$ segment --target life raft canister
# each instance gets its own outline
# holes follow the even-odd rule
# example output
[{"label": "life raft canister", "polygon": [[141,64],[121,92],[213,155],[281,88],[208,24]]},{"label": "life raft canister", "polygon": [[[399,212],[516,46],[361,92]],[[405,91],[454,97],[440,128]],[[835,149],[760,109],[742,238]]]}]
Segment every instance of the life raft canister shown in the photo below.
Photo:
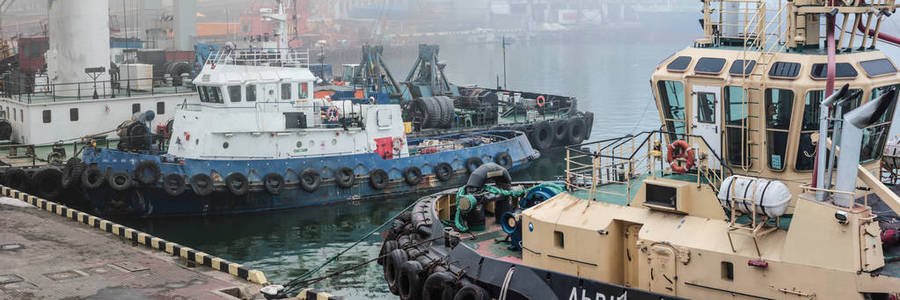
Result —
[{"label": "life raft canister", "polygon": [[[683,174],[694,167],[695,163],[695,157],[693,148],[684,140],[677,140],[668,146],[667,157],[667,161],[674,173]],[[685,163],[683,166],[678,164],[677,159],[684,159]]]}]

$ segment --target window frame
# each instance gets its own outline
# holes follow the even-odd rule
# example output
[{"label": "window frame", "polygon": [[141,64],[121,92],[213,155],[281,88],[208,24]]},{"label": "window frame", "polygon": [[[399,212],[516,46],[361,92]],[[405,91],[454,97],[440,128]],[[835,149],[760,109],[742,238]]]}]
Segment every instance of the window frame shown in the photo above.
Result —
[{"label": "window frame", "polygon": [[[722,125],[725,138],[724,148],[725,160],[728,165],[746,168],[752,167],[752,160],[748,159],[750,151],[750,146],[746,144],[747,139],[741,130],[744,125],[741,120],[749,118],[749,104],[747,111],[742,110],[745,103],[750,99],[750,92],[739,86],[729,86],[727,85],[723,87],[723,120]],[[740,102],[736,103],[742,108],[739,113],[744,114],[736,119],[733,118],[732,103],[732,98],[731,94],[733,89],[741,91],[741,97]],[[732,153],[731,144],[734,136],[730,133],[736,130],[740,134],[736,141],[740,143],[738,153]],[[748,127],[751,120],[746,120]],[[737,160],[731,160],[734,156]]]},{"label": "window frame", "polygon": [[158,115],[162,115],[166,113],[166,108],[165,104],[167,104],[163,101],[158,101],[156,106],[156,114]]},{"label": "window frame", "polygon": [[289,100],[293,99],[292,96],[292,92],[293,84],[289,82],[287,83],[281,83],[280,86],[280,99],[283,100]]},{"label": "window frame", "polygon": [[48,109],[42,111],[42,122],[46,124],[48,124],[52,122],[52,111]]},{"label": "window frame", "polygon": [[69,109],[70,115],[70,122],[75,122],[79,121],[79,111],[77,107],[73,108],[71,108]]},{"label": "window frame", "polygon": [[245,95],[245,101],[248,102],[256,102],[257,100],[257,85],[255,84],[247,84],[244,89]]},{"label": "window frame", "polygon": [[[796,94],[793,90],[789,89],[775,88],[767,88],[764,93],[764,115],[766,150],[766,166],[773,171],[780,172],[785,171],[790,161],[788,158],[790,154],[791,136],[791,130]],[[782,102],[782,93],[786,92],[790,93],[786,101],[790,101],[786,107],[789,108],[788,117],[786,120],[787,124],[784,128],[776,128],[770,127],[770,106],[772,102],[773,93],[776,89],[779,93],[778,98]],[[773,162],[772,158],[774,151],[775,144],[769,135],[773,133],[786,135],[784,141],[784,147],[781,152],[780,168],[773,167]]]},{"label": "window frame", "polygon": [[[671,140],[676,140],[680,138],[676,135],[687,133],[687,110],[685,96],[685,87],[684,82],[675,80],[658,80],[655,89],[659,95],[658,100],[662,110],[663,117],[662,121],[668,132]],[[679,97],[681,102],[681,119],[675,118],[669,97],[669,85],[666,83],[673,83],[672,87],[673,91],[672,95],[676,97],[676,105]],[[678,132],[678,123],[681,123],[682,132]],[[681,90],[678,94],[679,85]]]},{"label": "window frame", "polygon": [[[238,103],[242,102],[242,90],[243,90],[241,85],[228,85],[227,88],[229,101],[232,103]],[[237,98],[234,98],[236,94]]]}]

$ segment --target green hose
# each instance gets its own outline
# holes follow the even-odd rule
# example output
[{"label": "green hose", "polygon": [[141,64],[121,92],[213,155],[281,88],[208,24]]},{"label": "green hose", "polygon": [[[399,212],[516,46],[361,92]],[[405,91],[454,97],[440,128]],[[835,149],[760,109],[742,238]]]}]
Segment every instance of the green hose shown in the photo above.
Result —
[{"label": "green hose", "polygon": [[[459,188],[457,195],[457,207],[454,220],[455,227],[462,232],[467,232],[469,229],[467,225],[462,221],[461,216],[462,213],[467,213],[472,210],[477,203],[475,196],[465,193],[465,186]],[[484,190],[488,193],[496,195],[519,197],[526,194],[532,190],[541,187],[546,187],[558,194],[565,190],[561,184],[547,182],[549,183],[542,183],[524,190],[507,190],[492,186],[484,186]],[[459,208],[459,204],[462,199],[468,200],[469,204],[468,208],[464,211]]]}]

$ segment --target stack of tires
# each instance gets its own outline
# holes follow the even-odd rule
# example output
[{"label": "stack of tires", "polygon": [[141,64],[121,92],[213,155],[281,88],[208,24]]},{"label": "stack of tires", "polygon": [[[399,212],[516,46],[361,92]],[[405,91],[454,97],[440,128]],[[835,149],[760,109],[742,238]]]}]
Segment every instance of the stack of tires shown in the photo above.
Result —
[{"label": "stack of tires", "polygon": [[436,128],[452,128],[456,121],[455,114],[455,108],[453,99],[445,96],[437,96],[435,97],[427,97],[419,98],[414,100],[412,106],[415,126],[419,129]]},{"label": "stack of tires", "polygon": [[529,124],[514,125],[511,129],[525,132],[528,136],[529,140],[534,148],[541,151],[556,147],[582,144],[581,143],[590,136],[593,122],[593,113],[589,112],[580,112],[567,118],[563,117],[553,120],[547,120],[539,121]]}]

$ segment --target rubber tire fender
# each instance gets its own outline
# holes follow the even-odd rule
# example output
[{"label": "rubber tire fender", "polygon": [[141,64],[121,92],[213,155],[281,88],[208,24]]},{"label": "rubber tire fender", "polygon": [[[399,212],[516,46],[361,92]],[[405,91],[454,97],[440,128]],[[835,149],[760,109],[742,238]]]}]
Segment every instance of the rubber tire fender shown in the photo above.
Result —
[{"label": "rubber tire fender", "polygon": [[44,168],[36,172],[32,178],[33,186],[36,190],[37,196],[45,199],[54,200],[62,193],[62,186],[61,181],[63,173],[58,169],[51,167]]},{"label": "rubber tire fender", "polygon": [[355,172],[352,168],[346,167],[342,167],[336,171],[334,176],[336,185],[342,188],[350,188],[354,185],[356,178]]},{"label": "rubber tire fender", "polygon": [[306,169],[300,174],[299,179],[299,183],[301,188],[306,192],[311,193],[317,190],[321,182],[321,177],[319,173],[311,169]]},{"label": "rubber tire fender", "polygon": [[135,168],[134,173],[135,179],[142,184],[147,185],[153,185],[157,183],[161,176],[161,172],[160,167],[156,161],[150,160],[144,160],[139,162]]},{"label": "rubber tire fender", "polygon": [[[483,188],[488,181],[491,180],[500,186],[507,185],[512,182],[509,172],[501,166],[494,163],[486,163],[479,167],[470,175],[466,184],[466,187],[477,188]],[[499,173],[495,171],[503,171]],[[495,176],[488,176],[493,175]]]},{"label": "rubber tire fender", "polygon": [[552,147],[554,139],[552,129],[548,121],[542,121],[534,124],[534,127],[529,138],[534,148],[541,151],[546,150]]},{"label": "rubber tire fender", "polygon": [[452,166],[448,163],[440,163],[434,167],[433,172],[435,176],[439,181],[444,182],[450,180],[453,175],[453,170]]},{"label": "rubber tire fender", "polygon": [[108,183],[113,190],[119,191],[123,191],[127,190],[133,186],[133,181],[131,177],[127,172],[123,171],[113,171],[107,178]]},{"label": "rubber tire fender", "polygon": [[422,298],[422,290],[423,282],[421,274],[423,270],[422,264],[415,260],[411,260],[402,264],[401,266],[399,275],[397,279],[399,287],[398,286],[399,295],[402,300],[418,300]]},{"label": "rubber tire fender", "polygon": [[85,169],[81,176],[81,180],[82,186],[88,189],[96,189],[101,187],[106,181],[105,176],[99,168],[95,166],[92,166]]},{"label": "rubber tire fender", "polygon": [[439,128],[442,126],[444,114],[444,108],[440,101],[433,97],[422,98],[425,99],[426,103],[432,107],[432,110],[428,113],[431,114],[429,121],[430,125],[429,128]]},{"label": "rubber tire fender", "polygon": [[81,175],[84,171],[85,166],[79,158],[73,157],[68,160],[65,166],[62,171],[62,175],[61,182],[63,188],[71,188],[75,186],[80,183],[80,179]]},{"label": "rubber tire fender", "polygon": [[476,169],[482,165],[483,165],[483,162],[481,158],[477,157],[471,157],[465,161],[465,167],[468,173],[473,173]]},{"label": "rubber tire fender", "polygon": [[19,168],[11,168],[6,171],[5,185],[6,185],[12,188],[21,190],[27,183],[27,175],[25,171]]},{"label": "rubber tire fender", "polygon": [[270,173],[265,175],[263,179],[263,185],[267,192],[273,195],[279,195],[280,191],[284,184],[284,177],[277,173]]},{"label": "rubber tire fender", "polygon": [[[422,300],[442,300],[443,298],[444,290],[448,290],[455,286],[456,277],[446,271],[441,271],[430,274],[425,281],[422,290]],[[453,294],[455,295],[455,290]]]},{"label": "rubber tire fender", "polygon": [[502,167],[506,169],[509,169],[513,167],[513,161],[509,153],[507,152],[501,152],[494,156],[494,162]]},{"label": "rubber tire fender", "polygon": [[407,252],[402,249],[395,249],[385,258],[385,264],[383,270],[384,275],[386,280],[388,284],[389,289],[393,294],[398,295],[399,291],[398,288],[397,275],[399,274],[400,266],[408,260]]},{"label": "rubber tire fender", "polygon": [[553,143],[557,145],[562,145],[568,142],[570,129],[569,126],[569,122],[565,119],[558,119],[550,123],[552,129],[553,139]]},{"label": "rubber tire fender", "polygon": [[387,172],[381,169],[377,169],[369,173],[369,182],[372,187],[377,190],[381,190],[385,188],[389,182],[389,178]]},{"label": "rubber tire fender", "polygon": [[163,190],[170,196],[175,197],[179,196],[185,192],[186,186],[185,180],[183,176],[174,172],[163,177],[162,186],[163,184]]},{"label": "rubber tire fender", "polygon": [[415,166],[409,166],[403,173],[404,178],[406,183],[411,186],[415,186],[419,184],[422,180],[422,173],[420,169]]},{"label": "rubber tire fender", "polygon": [[386,241],[382,243],[382,246],[380,250],[378,260],[377,258],[377,263],[380,265],[384,265],[384,264],[387,259],[387,257],[393,250],[398,248],[398,242],[395,240],[386,240]]},{"label": "rubber tire fender", "polygon": [[456,300],[489,300],[491,299],[488,293],[482,287],[475,284],[465,284],[462,288],[457,291],[453,299]]},{"label": "rubber tire fender", "polygon": [[591,136],[592,132],[594,117],[594,113],[592,112],[584,112],[583,114],[583,118],[585,125],[585,139],[587,139]]},{"label": "rubber tire fender", "polygon": [[246,195],[249,190],[249,182],[246,176],[239,172],[235,172],[228,175],[225,179],[225,183],[228,190],[233,194],[237,196],[241,196]]},{"label": "rubber tire fender", "polygon": [[584,141],[585,137],[585,123],[583,119],[579,117],[575,117],[568,120],[567,145],[576,145],[580,144]]},{"label": "rubber tire fender", "polygon": [[199,196],[207,196],[213,193],[215,189],[214,187],[212,178],[208,175],[203,173],[199,173],[192,176],[190,180],[190,185],[194,193]]}]

